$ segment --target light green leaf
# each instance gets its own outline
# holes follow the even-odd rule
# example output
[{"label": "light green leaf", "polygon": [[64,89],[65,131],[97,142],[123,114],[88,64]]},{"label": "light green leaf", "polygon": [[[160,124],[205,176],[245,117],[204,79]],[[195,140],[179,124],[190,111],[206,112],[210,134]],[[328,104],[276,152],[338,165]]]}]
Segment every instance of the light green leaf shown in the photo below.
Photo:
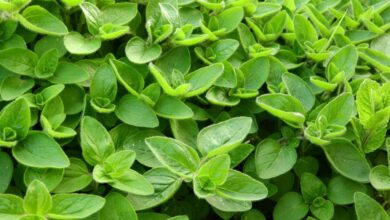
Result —
[{"label": "light green leaf", "polygon": [[38,62],[38,56],[33,52],[27,49],[19,48],[9,48],[11,49],[1,50],[0,53],[0,65],[2,66],[6,69],[10,71],[21,75],[32,76],[34,75],[34,69]]},{"label": "light green leaf", "polygon": [[95,52],[100,48],[101,44],[101,40],[92,36],[86,36],[86,37],[77,32],[71,32],[65,36],[64,39],[64,44],[67,50],[72,54],[82,55],[91,54]]},{"label": "light green leaf", "polygon": [[240,70],[242,71],[244,78],[243,88],[247,89],[251,89],[258,90],[264,83],[267,79],[270,72],[270,65],[268,59],[265,57],[257,57],[259,58],[254,58],[247,61],[240,66]]},{"label": "light green leaf", "polygon": [[127,58],[132,62],[140,64],[147,63],[156,59],[161,55],[162,51],[161,47],[157,44],[149,45],[142,39],[138,37],[133,37],[127,44],[125,50]]},{"label": "light green leaf", "polygon": [[52,207],[52,199],[50,194],[48,190],[44,184],[38,180],[35,180],[29,184],[27,190],[26,194],[24,198],[24,204],[23,206],[27,213],[35,214],[40,215],[44,215],[48,212],[49,212]]},{"label": "light green leaf", "polygon": [[88,170],[87,166],[83,160],[76,158],[70,158],[70,166],[66,168],[65,167],[64,174],[62,180],[59,184],[53,191],[56,193],[66,193],[75,192],[80,190],[88,186],[92,181],[92,177]]},{"label": "light green leaf", "polygon": [[141,195],[145,196],[153,194],[154,190],[153,186],[147,180],[144,176],[133,170],[127,170],[122,176],[113,178],[113,181],[109,184],[113,187],[118,189],[124,191],[137,195]]},{"label": "light green leaf", "polygon": [[48,78],[52,76],[57,68],[59,56],[58,54],[58,50],[55,48],[48,50],[42,54],[38,61],[37,65],[35,67],[35,71],[34,73],[36,77],[41,78]]},{"label": "light green leaf", "polygon": [[143,210],[151,208],[157,206],[171,198],[181,185],[182,179],[167,169],[162,167],[160,167],[151,169],[144,174],[145,178],[153,185],[154,189],[154,193],[148,196],[144,196],[132,194],[128,194],[127,198],[129,199],[136,211],[137,210]]},{"label": "light green leaf", "polygon": [[4,107],[0,113],[0,132],[2,135],[0,138],[0,140],[8,142],[18,141],[24,139],[27,135],[30,127],[31,119],[30,113],[30,109],[27,102],[23,97],[10,103]]},{"label": "light green leaf", "polygon": [[309,20],[305,17],[297,13],[294,17],[294,22],[293,20],[294,26],[294,32],[296,36],[296,39],[303,47],[307,41],[312,43],[316,42],[318,38],[316,29],[313,26]]},{"label": "light green leaf", "polygon": [[100,22],[106,24],[106,23],[110,23],[116,25],[123,25],[127,24],[136,16],[137,12],[137,4],[133,3],[125,2],[117,2],[119,3],[111,4],[106,6],[101,9],[100,20]]},{"label": "light green leaf", "polygon": [[345,205],[352,204],[354,201],[353,197],[355,192],[364,192],[364,194],[367,190],[366,186],[363,184],[346,178],[342,176],[336,176],[331,179],[330,180],[327,187],[328,189],[328,198],[334,203],[338,205]]},{"label": "light green leaf", "polygon": [[184,103],[178,99],[170,96],[162,95],[159,99],[154,107],[156,114],[160,116],[161,117],[172,119],[187,119],[192,117],[193,113],[190,107],[189,107]]},{"label": "light green leaf", "polygon": [[353,94],[349,93],[343,93],[335,98],[329,102],[322,108],[317,117],[321,116],[325,116],[328,122],[328,124],[332,124],[344,126],[345,125],[349,122],[356,113]]},{"label": "light green leaf", "polygon": [[257,174],[260,178],[264,179],[268,179],[276,177],[281,175],[291,170],[296,162],[297,158],[297,154],[295,148],[288,146],[281,146],[278,142],[273,139],[266,139],[259,143],[256,149],[255,158],[256,168]]},{"label": "light green leaf", "polygon": [[301,127],[305,120],[305,111],[303,106],[300,101],[292,96],[284,94],[268,94],[260,96],[256,99],[256,104],[266,110],[273,115],[280,118],[288,124],[294,127]]},{"label": "light green leaf", "polygon": [[306,202],[311,203],[318,197],[323,197],[326,195],[327,191],[325,184],[317,177],[314,175],[310,173],[306,172],[307,173],[303,173],[300,177],[300,181],[301,191],[302,195]]},{"label": "light green leaf", "polygon": [[6,220],[15,220],[20,219],[20,218],[25,212],[23,206],[23,199],[15,195],[9,194],[0,194],[0,218]]},{"label": "light green leaf", "polygon": [[251,118],[245,117],[236,117],[207,127],[201,130],[198,135],[197,141],[197,145],[199,150],[204,156],[211,157],[220,154],[227,153],[235,148],[244,140],[250,129],[252,121]]},{"label": "light green leaf", "polygon": [[286,86],[288,93],[298,99],[302,104],[305,109],[305,111],[308,111],[314,106],[315,102],[315,97],[312,91],[312,90],[307,83],[298,76],[290,73],[284,73],[282,77],[282,79]]},{"label": "light green leaf", "polygon": [[86,116],[82,119],[80,131],[81,146],[84,159],[91,165],[95,165],[102,162],[110,155],[115,151],[114,145],[112,140],[109,134],[105,128],[100,122],[93,118],[88,116]]},{"label": "light green leaf", "polygon": [[21,24],[28,29],[42,34],[55,35],[66,35],[68,32],[68,30],[64,23],[45,9],[37,5],[26,7],[21,14],[17,16],[18,19]]},{"label": "light green leaf", "polygon": [[309,206],[305,203],[301,195],[295,192],[288,192],[283,195],[278,201],[273,211],[273,218],[276,220],[283,220],[287,219],[292,220],[299,220],[305,217],[309,210]]},{"label": "light green leaf", "polygon": [[227,212],[242,212],[250,210],[252,207],[252,206],[251,202],[247,201],[242,201],[229,199],[221,197],[222,196],[212,195],[214,196],[207,197],[206,200],[210,205],[218,209],[219,210]]},{"label": "light green leaf", "polygon": [[[0,167],[2,167],[2,169],[0,171],[0,176],[2,177],[0,180],[0,193],[4,193],[7,189],[8,188],[13,176],[14,168],[13,163],[11,158],[8,154],[4,152],[0,152]],[[1,210],[0,212],[0,218],[1,216]],[[0,204],[2,204],[1,201]]]},{"label": "light green leaf", "polygon": [[44,184],[49,191],[52,191],[61,181],[63,177],[64,171],[64,169],[53,169],[51,168],[47,169],[33,168],[29,167],[25,170],[24,175],[24,182],[27,186],[35,180],[38,180]]},{"label": "light green leaf", "polygon": [[[358,53],[354,45],[348,45],[338,50],[331,59],[328,65],[327,66],[326,71],[327,77],[329,81],[333,80],[336,74],[340,72],[344,72],[344,77],[347,81],[348,80],[355,74],[355,69],[357,64],[358,58]],[[338,72],[334,73],[330,72],[332,71],[330,67],[331,65],[335,65],[337,68]]]},{"label": "light green leaf", "polygon": [[255,201],[263,199],[267,197],[268,191],[265,185],[262,183],[247,175],[240,172],[234,170],[230,170],[227,178],[223,185],[217,186],[216,193],[218,195],[225,198],[242,201]]},{"label": "light green leaf", "polygon": [[105,204],[105,199],[95,195],[79,194],[58,194],[53,196],[53,207],[50,211],[47,216],[53,219],[76,219],[85,218],[100,210]]},{"label": "light green leaf", "polygon": [[338,172],[344,176],[353,180],[364,183],[368,182],[369,180],[370,167],[367,161],[362,152],[359,151],[358,148],[351,143],[345,140],[336,140],[327,145],[323,147],[325,153],[328,160],[336,170]]},{"label": "light green leaf", "polygon": [[57,67],[57,68],[52,77],[48,78],[49,81],[53,83],[70,84],[83,82],[89,78],[89,76],[87,72],[77,65],[72,63],[66,62],[60,62]]},{"label": "light green leaf", "polygon": [[222,75],[224,68],[224,66],[220,63],[216,64],[214,64],[201,68],[200,68],[186,75],[185,78],[186,82],[189,84],[189,88],[186,94],[185,93],[185,97],[189,97],[198,95],[203,93]]},{"label": "light green leaf", "polygon": [[122,97],[119,102],[115,110],[116,116],[122,121],[127,124],[139,127],[144,127],[151,128],[159,126],[159,121],[155,113],[151,107],[140,99],[133,95],[128,94]]},{"label": "light green leaf", "polygon": [[371,170],[369,178],[370,180],[371,185],[376,189],[379,190],[389,190],[390,188],[390,173],[388,167],[383,165],[378,165]]},{"label": "light green leaf", "polygon": [[70,162],[67,156],[56,141],[51,138],[45,133],[36,131],[31,131],[25,139],[12,148],[12,153],[14,157],[18,162],[22,164],[30,167],[43,168],[64,168],[69,166]]},{"label": "light green leaf", "polygon": [[176,174],[187,178],[192,176],[198,168],[200,160],[199,157],[194,149],[181,142],[177,140],[165,137],[150,137],[145,140],[148,146],[155,156],[163,165]]},{"label": "light green leaf", "polygon": [[136,213],[129,200],[125,197],[119,193],[115,192],[110,192],[105,198],[106,201],[104,206],[99,213],[100,220],[101,219],[122,220],[137,220],[138,218]]},{"label": "light green leaf", "polygon": [[379,203],[369,196],[365,194],[360,192],[356,192],[354,195],[355,209],[357,217],[358,220],[375,219],[382,220],[386,220],[390,219],[390,218],[384,209]]}]

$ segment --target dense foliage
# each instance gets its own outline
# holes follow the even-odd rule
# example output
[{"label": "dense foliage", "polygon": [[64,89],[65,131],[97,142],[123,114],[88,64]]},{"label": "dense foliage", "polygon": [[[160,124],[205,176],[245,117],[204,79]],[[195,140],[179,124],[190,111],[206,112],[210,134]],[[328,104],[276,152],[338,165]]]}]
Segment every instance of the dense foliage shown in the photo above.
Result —
[{"label": "dense foliage", "polygon": [[317,220],[390,220],[390,138],[388,133],[390,112],[390,33],[390,0],[271,0],[264,2],[253,0],[132,0],[0,0],[0,220],[84,219],[89,220],[182,220],[186,219],[297,220],[302,219]]}]

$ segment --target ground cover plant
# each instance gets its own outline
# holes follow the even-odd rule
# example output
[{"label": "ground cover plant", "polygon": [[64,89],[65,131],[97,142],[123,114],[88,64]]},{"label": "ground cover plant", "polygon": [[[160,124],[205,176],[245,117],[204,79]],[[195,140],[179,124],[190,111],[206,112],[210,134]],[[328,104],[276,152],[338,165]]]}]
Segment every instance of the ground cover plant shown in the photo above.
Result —
[{"label": "ground cover plant", "polygon": [[390,112],[390,0],[219,0],[132,0],[0,0],[0,220],[82,219],[89,220],[190,220],[215,219],[255,220],[316,220],[390,220],[390,137],[388,133]]}]

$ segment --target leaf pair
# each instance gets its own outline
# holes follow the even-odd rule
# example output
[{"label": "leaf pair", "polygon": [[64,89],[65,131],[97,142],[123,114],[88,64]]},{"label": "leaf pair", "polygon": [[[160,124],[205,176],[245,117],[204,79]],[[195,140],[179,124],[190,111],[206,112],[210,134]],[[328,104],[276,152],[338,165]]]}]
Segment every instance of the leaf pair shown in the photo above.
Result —
[{"label": "leaf pair", "polygon": [[86,115],[82,120],[81,125],[81,145],[84,159],[90,164],[94,166],[93,175],[94,180],[100,183],[108,183],[113,187],[121,190],[141,195],[148,195],[153,193],[153,187],[145,178],[145,177],[130,168],[135,160],[135,153],[129,150],[119,151],[115,152],[115,147],[111,137],[103,125],[93,118]]},{"label": "leaf pair", "polygon": [[3,206],[0,210],[0,217],[10,219],[46,219],[47,217],[51,219],[64,219],[85,218],[100,210],[105,205],[105,199],[95,195],[81,194],[58,194],[51,196],[47,188],[42,182],[35,180],[29,184],[24,199],[14,195],[8,194],[4,194],[0,195],[0,202]]},{"label": "leaf pair", "polygon": [[267,194],[267,190],[263,184],[242,173],[230,169],[230,158],[226,153],[237,148],[249,131],[251,123],[250,118],[238,117],[205,128],[199,132],[197,140],[197,148],[204,157],[204,159],[210,158],[206,163],[202,164],[196,150],[180,141],[174,139],[163,137],[152,137],[146,139],[146,143],[159,162],[171,171],[188,181],[193,181],[195,193],[201,198],[205,198],[210,204],[219,209],[224,210],[230,210],[231,208],[243,211],[248,209],[251,205],[250,201],[264,199]]}]

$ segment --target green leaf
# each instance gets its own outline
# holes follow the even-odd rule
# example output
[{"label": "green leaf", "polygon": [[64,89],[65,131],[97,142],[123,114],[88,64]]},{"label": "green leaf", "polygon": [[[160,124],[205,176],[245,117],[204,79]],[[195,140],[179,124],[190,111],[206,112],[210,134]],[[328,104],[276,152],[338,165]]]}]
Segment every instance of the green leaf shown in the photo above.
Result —
[{"label": "green leaf", "polygon": [[26,194],[24,198],[24,206],[23,206],[27,213],[35,214],[40,215],[44,215],[48,212],[49,212],[52,207],[52,199],[50,194],[48,190],[44,184],[38,180],[35,180],[29,184],[27,190]]},{"label": "green leaf", "polygon": [[238,146],[245,138],[249,132],[252,122],[251,118],[245,117],[236,117],[207,127],[201,130],[198,135],[197,140],[197,145],[199,150],[204,156],[211,157],[220,154],[226,153],[232,150]]},{"label": "green leaf", "polygon": [[21,24],[28,29],[42,34],[55,35],[66,35],[68,32],[68,30],[64,23],[45,9],[37,5],[26,7],[21,14],[16,16]]},{"label": "green leaf", "polygon": [[153,194],[154,190],[153,186],[147,180],[144,176],[133,170],[127,170],[122,176],[113,178],[113,181],[109,184],[113,187],[123,191],[138,195],[149,195]]},{"label": "green leaf", "polygon": [[282,220],[286,219],[297,220],[301,219],[305,217],[309,210],[309,206],[305,203],[301,195],[295,192],[287,192],[279,199],[273,211],[273,218],[276,220]]},{"label": "green leaf", "polygon": [[294,22],[293,20],[294,26],[294,31],[296,38],[296,40],[302,45],[300,46],[304,46],[306,42],[314,43],[318,40],[317,32],[309,20],[305,17],[301,15],[298,14],[294,16]]},{"label": "green leaf", "polygon": [[80,190],[88,186],[92,181],[92,177],[89,172],[87,166],[84,161],[76,158],[70,158],[70,166],[64,169],[64,172],[63,177],[60,183],[59,184],[53,191],[57,193],[66,193],[75,192]]},{"label": "green leaf", "polygon": [[222,185],[226,180],[228,176],[230,165],[230,157],[226,154],[221,155],[212,158],[201,166],[197,172],[197,174],[193,180],[194,184],[194,191],[197,196],[201,198],[206,196],[209,194],[206,192],[213,192],[218,185]]},{"label": "green leaf", "polygon": [[11,49],[1,50],[0,53],[0,65],[4,67],[6,69],[17,74],[22,75],[29,76],[33,76],[34,72],[34,69],[38,62],[38,56],[33,52],[27,49],[19,48],[9,48]]},{"label": "green leaf", "polygon": [[371,48],[380,52],[387,55],[388,56],[390,56],[390,51],[389,53],[390,47],[390,36],[389,34],[385,34],[375,39],[371,42],[370,47]]},{"label": "green leaf", "polygon": [[56,141],[51,138],[45,133],[36,131],[31,131],[25,139],[12,148],[12,153],[14,157],[18,162],[22,164],[30,167],[43,168],[64,168],[69,166],[70,162],[67,156]]},{"label": "green leaf", "polygon": [[0,133],[1,135],[0,140],[8,142],[17,141],[24,139],[27,135],[30,127],[31,119],[30,113],[30,109],[26,100],[22,98],[10,103],[4,107],[0,113]]},{"label": "green leaf", "polygon": [[379,190],[389,190],[390,188],[390,173],[388,167],[383,165],[378,165],[371,170],[369,178],[370,180],[371,185],[376,189]]},{"label": "green leaf", "polygon": [[305,110],[305,111],[309,111],[314,105],[316,100],[311,88],[309,86],[305,81],[296,75],[289,73],[284,73],[282,77],[282,79],[286,86],[288,93],[297,99],[301,102]]},{"label": "green leaf", "polygon": [[357,110],[359,117],[360,122],[364,125],[366,125],[370,118],[374,115],[377,110],[381,109],[382,101],[381,87],[378,83],[372,80],[368,79],[365,79],[360,85],[358,90],[356,94],[356,104]]},{"label": "green leaf", "polygon": [[56,219],[76,219],[85,218],[102,209],[105,203],[105,199],[95,195],[79,194],[57,194],[52,197],[53,201],[53,207],[47,215],[49,218]]},{"label": "green leaf", "polygon": [[334,206],[332,202],[321,197],[319,197],[315,199],[311,205],[310,208],[312,214],[319,219],[332,219],[332,218],[334,214]]},{"label": "green leaf", "polygon": [[139,64],[147,63],[152,61],[156,59],[161,55],[162,51],[160,45],[156,44],[149,45],[142,39],[138,37],[133,37],[126,45],[126,46],[125,50],[127,58],[132,62]]},{"label": "green leaf", "polygon": [[205,176],[209,177],[211,181],[212,181],[217,185],[222,185],[226,180],[227,179],[230,166],[230,158],[227,154],[223,154],[219,156],[217,156],[212,158],[200,167],[197,173],[198,176]]},{"label": "green leaf", "polygon": [[364,194],[367,190],[366,186],[363,184],[346,178],[342,176],[335,176],[329,181],[328,186],[328,198],[334,203],[338,205],[346,205],[351,204],[355,201],[353,199],[355,191],[356,192],[364,192]]},{"label": "green leaf", "polygon": [[48,78],[49,81],[53,83],[68,84],[79,83],[84,81],[88,79],[89,77],[88,73],[83,70],[82,68],[75,64],[67,62],[60,62],[57,67],[57,68],[52,77]]},{"label": "green leaf", "polygon": [[271,114],[281,119],[291,126],[296,127],[301,127],[305,120],[305,111],[303,106],[300,101],[292,96],[284,94],[268,94],[259,96],[256,100],[256,104],[262,108],[266,110]]},{"label": "green leaf", "polygon": [[99,213],[100,220],[101,219],[123,220],[133,219],[131,220],[137,220],[138,218],[136,213],[129,200],[125,197],[119,193],[115,192],[110,192],[105,198],[106,201],[104,206]]},{"label": "green leaf", "polygon": [[358,58],[358,53],[354,45],[348,45],[338,50],[331,59],[327,67],[326,71],[327,77],[329,81],[333,80],[334,78],[335,73],[331,73],[331,65],[335,65],[337,68],[338,72],[343,72],[344,74],[345,79],[348,80],[355,74],[355,69],[357,64]]},{"label": "green leaf", "polygon": [[115,147],[111,138],[109,134],[105,128],[100,122],[93,118],[88,116],[86,116],[82,119],[80,131],[81,146],[84,159],[91,165],[95,165],[102,162],[110,155],[115,152]]},{"label": "green leaf", "polygon": [[5,101],[10,101],[15,99],[21,96],[32,88],[35,84],[33,80],[29,79],[23,79],[19,76],[10,76],[6,78],[5,78],[0,86],[0,89],[1,99]]},{"label": "green leaf", "polygon": [[[0,171],[0,176],[2,177],[0,180],[0,193],[4,193],[7,189],[9,186],[12,179],[13,174],[14,170],[14,166],[11,158],[8,154],[4,152],[0,152],[0,167],[2,167],[2,169]],[[0,218],[1,216],[1,210],[0,212]],[[2,204],[1,201],[0,204]]]},{"label": "green leaf", "polygon": [[300,183],[302,195],[306,202],[311,203],[318,197],[323,197],[327,194],[327,189],[325,185],[319,178],[312,174],[306,172],[301,175],[301,179]]},{"label": "green leaf", "polygon": [[127,198],[129,199],[136,211],[137,210],[143,210],[151,208],[157,206],[171,198],[179,188],[183,180],[167,169],[162,167],[161,167],[151,169],[144,174],[145,178],[152,184],[154,188],[154,192],[152,195],[144,196],[132,194],[128,194]]},{"label": "green leaf", "polygon": [[154,107],[156,114],[160,116],[161,117],[172,119],[185,119],[192,118],[193,114],[193,113],[190,107],[189,107],[184,103],[178,99],[170,96],[162,95],[159,99]]},{"label": "green leaf", "polygon": [[139,92],[143,89],[144,85],[144,80],[142,76],[138,71],[138,70],[133,67],[132,66],[120,61],[110,59],[110,64],[114,71],[118,80],[126,89],[128,91],[133,95],[138,97],[139,96]]},{"label": "green leaf", "polygon": [[113,153],[104,160],[103,165],[104,171],[113,178],[122,176],[132,165],[134,163],[136,156],[135,152],[130,150],[124,150]]},{"label": "green leaf", "polygon": [[250,210],[252,207],[252,206],[251,202],[247,201],[242,201],[229,199],[215,195],[213,196],[207,197],[206,200],[208,203],[219,210],[227,212],[242,212]]},{"label": "green leaf", "polygon": [[213,87],[209,89],[206,95],[207,100],[211,103],[215,105],[226,106],[235,106],[239,104],[240,102],[240,98],[238,97],[233,96],[229,96],[229,91],[226,89],[219,87]]},{"label": "green leaf", "polygon": [[170,120],[170,125],[174,138],[194,148],[196,148],[196,141],[197,135],[199,131],[198,125],[196,121],[192,119],[188,119],[184,120]]},{"label": "green leaf", "polygon": [[[177,47],[170,50],[160,57],[159,58],[155,63],[157,67],[167,74],[171,74],[175,69],[185,74],[190,70],[191,64],[191,58],[189,49],[186,47]],[[179,63],[177,59],[181,59]]]},{"label": "green leaf", "polygon": [[221,30],[223,30],[223,33],[227,33],[231,32],[236,29],[239,24],[243,18],[244,16],[244,11],[242,7],[231,7],[233,8],[225,9],[223,12],[216,16],[216,17],[218,21],[220,31]]},{"label": "green leaf", "polygon": [[223,64],[217,63],[219,64],[214,64],[201,68],[198,69],[186,75],[185,78],[186,82],[189,84],[189,88],[185,95],[185,97],[190,97],[198,95],[203,93],[222,75],[224,68]]},{"label": "green leaf", "polygon": [[356,192],[354,195],[355,209],[357,217],[358,220],[371,219],[386,220],[390,219],[390,218],[387,213],[381,205],[372,198],[365,194],[360,192]]},{"label": "green leaf", "polygon": [[364,130],[360,132],[359,137],[360,135],[361,145],[365,153],[373,152],[374,151],[381,147],[385,140],[387,129],[387,125],[389,121],[390,115],[390,108],[388,107],[375,113],[364,126]]},{"label": "green leaf", "polygon": [[155,156],[163,165],[176,174],[187,178],[191,177],[198,168],[200,160],[199,157],[194,149],[179,141],[174,139],[163,137],[150,137],[145,140],[149,148]]},{"label": "green leaf", "polygon": [[137,12],[137,4],[133,3],[123,2],[118,2],[120,3],[111,4],[106,6],[101,9],[100,20],[100,22],[105,23],[110,23],[116,25],[123,25],[127,24],[136,16]]},{"label": "green leaf", "polygon": [[52,191],[61,181],[64,173],[64,169],[56,169],[48,168],[50,169],[45,169],[33,168],[29,167],[25,170],[24,175],[24,182],[27,186],[33,182],[34,180],[38,180],[44,184],[49,191]]},{"label": "green leaf", "polygon": [[9,220],[13,220],[20,219],[20,218],[25,212],[23,206],[23,199],[15,195],[9,194],[0,194],[0,218],[2,219]]},{"label": "green leaf", "polygon": [[292,169],[297,159],[297,155],[296,151],[293,147],[289,146],[281,146],[278,142],[273,139],[266,139],[259,143],[256,149],[255,158],[256,168],[257,174],[260,178],[264,179],[268,179],[276,177],[281,175],[287,172]]},{"label": "green leaf", "polygon": [[101,46],[101,40],[92,36],[86,36],[86,37],[77,32],[69,32],[64,38],[64,44],[67,50],[72,54],[82,55],[91,54],[97,51]]},{"label": "green leaf", "polygon": [[259,58],[255,58],[251,59],[244,63],[240,66],[240,70],[242,71],[244,78],[243,88],[257,90],[261,88],[261,87],[267,79],[270,72],[270,66],[269,61],[267,58],[263,57],[257,57]]},{"label": "green leaf", "polygon": [[115,110],[116,116],[122,121],[127,124],[140,127],[153,128],[159,126],[159,121],[155,113],[151,107],[143,101],[135,96],[129,94],[122,97],[119,102]]},{"label": "green leaf", "polygon": [[238,147],[228,153],[231,159],[231,167],[233,168],[237,166],[247,158],[252,152],[255,148],[253,145],[249,144],[240,144]]},{"label": "green leaf", "polygon": [[366,159],[362,153],[351,143],[345,140],[336,140],[325,146],[324,149],[326,156],[328,160],[336,170],[338,172],[344,176],[353,180],[364,183],[369,181],[370,167]]},{"label": "green leaf", "polygon": [[55,48],[48,50],[42,54],[36,66],[35,65],[35,70],[34,74],[39,78],[48,78],[52,76],[57,68],[59,56],[58,54],[58,50]]},{"label": "green leaf", "polygon": [[92,107],[97,111],[101,113],[107,112],[101,109],[108,109],[111,103],[115,99],[117,91],[117,82],[115,74],[111,67],[107,64],[99,67],[93,78],[91,82],[90,88],[91,102]]},{"label": "green leaf", "polygon": [[145,139],[149,137],[158,136],[162,136],[164,135],[160,132],[156,130],[150,130],[152,129],[144,130],[143,129],[138,131],[133,132],[126,137],[123,143],[123,148],[127,150],[131,150],[135,152],[136,154],[136,160],[140,163],[148,167],[157,167],[161,166],[161,163],[155,158],[153,154],[148,147],[145,142]]},{"label": "green leaf", "polygon": [[234,170],[230,170],[227,178],[223,185],[217,186],[216,193],[218,195],[225,198],[242,201],[254,201],[263,199],[267,197],[268,191],[265,185],[258,181],[247,175]]},{"label": "green leaf", "polygon": [[352,118],[356,113],[353,95],[350,93],[343,93],[335,98],[329,102],[322,108],[317,117],[324,116],[325,116],[329,124],[339,125],[343,126],[347,124]]}]

